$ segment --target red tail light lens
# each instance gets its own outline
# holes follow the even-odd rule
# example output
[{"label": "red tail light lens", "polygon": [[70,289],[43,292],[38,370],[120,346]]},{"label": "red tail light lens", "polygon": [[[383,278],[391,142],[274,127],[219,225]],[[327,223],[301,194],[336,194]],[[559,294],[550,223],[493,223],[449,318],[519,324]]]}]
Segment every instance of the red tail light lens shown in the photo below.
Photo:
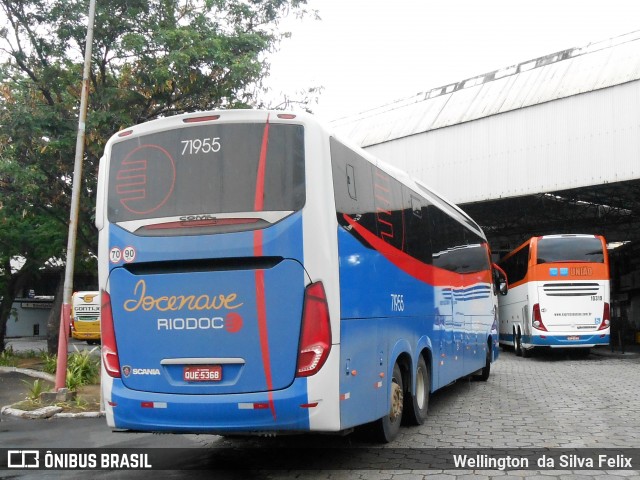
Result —
[{"label": "red tail light lens", "polygon": [[116,378],[121,377],[119,360],[114,330],[110,296],[106,291],[101,290],[101,320],[102,358],[105,369],[109,376]]},{"label": "red tail light lens", "polygon": [[548,331],[546,327],[542,321],[541,314],[540,305],[538,304],[534,304],[533,309],[533,321],[532,323],[533,327],[539,330],[544,331]]},{"label": "red tail light lens", "polygon": [[331,347],[331,330],[328,306],[326,296],[322,282],[316,282],[308,286],[305,291],[303,310],[302,327],[297,364],[297,377],[307,377],[313,375],[321,369],[328,357]]},{"label": "red tail light lens", "polygon": [[603,319],[598,329],[600,332],[600,330],[604,330],[610,327],[610,304],[606,302],[604,304],[603,315]]},{"label": "red tail light lens", "polygon": [[218,120],[220,117],[220,115],[204,115],[206,116],[191,117],[184,119],[183,118],[183,123],[193,123],[211,121]]}]

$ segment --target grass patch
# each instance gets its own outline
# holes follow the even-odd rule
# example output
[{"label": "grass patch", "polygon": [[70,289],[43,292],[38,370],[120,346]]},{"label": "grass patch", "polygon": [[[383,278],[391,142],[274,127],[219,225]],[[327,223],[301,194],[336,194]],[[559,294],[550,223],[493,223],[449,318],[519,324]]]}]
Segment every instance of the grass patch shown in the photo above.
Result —
[{"label": "grass patch", "polygon": [[[52,382],[40,379],[30,380],[23,380],[24,400],[12,405],[13,408],[26,411],[32,411],[47,406],[60,406],[65,413],[77,413],[100,410],[100,357],[93,353],[100,347],[95,347],[90,350],[79,350],[74,346],[76,351],[69,354],[67,362],[66,388],[76,393],[75,400],[64,402],[44,402],[40,397],[40,393],[52,390],[54,386]],[[57,367],[57,356],[43,351],[36,351],[16,352],[9,346],[0,356],[0,366],[8,366],[43,371],[50,374],[55,374]]]}]

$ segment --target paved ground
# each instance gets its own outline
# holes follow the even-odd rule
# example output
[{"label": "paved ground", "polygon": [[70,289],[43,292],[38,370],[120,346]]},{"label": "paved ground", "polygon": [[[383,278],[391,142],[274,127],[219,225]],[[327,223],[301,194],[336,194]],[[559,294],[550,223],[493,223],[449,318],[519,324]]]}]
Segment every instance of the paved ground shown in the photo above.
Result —
[{"label": "paved ground", "polygon": [[[498,449],[516,455],[525,448],[589,448],[596,453],[606,449],[640,448],[640,356],[637,352],[624,354],[601,350],[585,358],[556,353],[537,354],[532,358],[523,359],[508,351],[502,353],[487,383],[462,381],[433,394],[428,421],[420,427],[403,428],[396,441],[382,450],[372,449],[366,438],[329,436],[261,438],[223,438],[212,435],[184,435],[114,434],[105,428],[104,419],[57,420],[43,421],[39,436],[24,432],[39,425],[33,421],[2,418],[2,444],[14,449],[47,445],[68,448],[95,447],[144,447],[165,446],[173,437],[175,446],[197,448],[189,458],[179,456],[173,460],[176,469],[197,465],[208,465],[221,460],[220,452],[239,460],[241,465],[255,465],[256,452],[268,452],[270,457],[265,461],[291,465],[293,448],[304,446],[319,448],[318,468],[310,470],[261,470],[250,475],[216,471],[207,473],[213,478],[291,478],[333,480],[357,478],[380,480],[414,480],[428,476],[437,479],[499,478],[505,480],[528,478],[537,480],[626,478],[640,480],[640,470],[596,470],[573,467],[560,470],[433,470],[411,469],[408,463],[397,469],[398,459],[415,457],[432,448],[460,448],[471,452],[477,448]],[[326,453],[328,449],[354,447],[369,449],[366,453],[373,456],[372,464],[364,466],[345,457]],[[124,478],[122,472],[92,472],[92,478]],[[176,471],[170,477],[198,477],[198,472]],[[65,478],[84,478],[80,475],[65,474]],[[33,479],[48,472],[32,472]]]},{"label": "paved ground", "polygon": [[[46,338],[40,337],[17,337],[5,339],[6,347],[12,349],[16,352],[23,352],[32,351],[38,353],[42,351],[47,351],[47,345]],[[68,338],[68,352],[71,353],[77,350],[91,350],[96,348],[96,345],[89,345],[84,341]]]},{"label": "paved ground", "polygon": [[[24,400],[27,396],[32,385],[36,377],[24,373],[9,371],[11,369],[4,367],[0,367],[0,407],[10,405]],[[34,352],[37,354],[47,350],[47,346],[46,339],[41,337],[22,337],[18,338],[10,338],[6,340],[7,348],[11,348],[15,352]],[[94,355],[99,355],[99,347],[92,345],[88,345],[86,342],[73,339],[69,339],[68,348],[68,352],[72,353],[79,350],[88,350]],[[54,383],[42,378],[46,386],[53,387]]]}]

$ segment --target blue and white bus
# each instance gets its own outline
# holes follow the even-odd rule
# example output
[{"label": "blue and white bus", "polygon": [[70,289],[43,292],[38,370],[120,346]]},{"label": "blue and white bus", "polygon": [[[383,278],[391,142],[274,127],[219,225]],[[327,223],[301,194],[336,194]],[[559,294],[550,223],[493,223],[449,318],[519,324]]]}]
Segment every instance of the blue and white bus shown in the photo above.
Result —
[{"label": "blue and white bus", "polygon": [[234,110],[186,114],[137,125],[111,137],[100,165],[96,223],[99,230],[99,278],[102,295],[102,385],[108,426],[139,431],[207,433],[344,432],[367,424],[381,441],[392,441],[402,422],[420,424],[425,420],[430,393],[470,373],[486,380],[497,354],[497,288],[487,242],[480,227],[458,208],[399,171],[337,138],[308,115],[270,111]]}]

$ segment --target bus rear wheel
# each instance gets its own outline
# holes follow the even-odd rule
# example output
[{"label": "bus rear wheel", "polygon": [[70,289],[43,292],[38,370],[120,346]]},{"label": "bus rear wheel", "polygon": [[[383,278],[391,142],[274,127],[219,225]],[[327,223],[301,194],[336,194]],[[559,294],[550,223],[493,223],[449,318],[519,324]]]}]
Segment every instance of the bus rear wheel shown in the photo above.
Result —
[{"label": "bus rear wheel", "polygon": [[521,336],[519,331],[515,331],[514,334],[514,352],[516,356],[522,356],[523,351],[522,348],[521,340]]},{"label": "bus rear wheel", "polygon": [[427,417],[430,393],[430,375],[424,357],[420,356],[416,369],[415,376],[415,395],[406,394],[404,401],[404,421],[409,425],[422,425]]},{"label": "bus rear wheel", "polygon": [[390,388],[389,413],[374,423],[374,433],[378,441],[385,443],[391,442],[398,434],[401,424],[403,414],[404,396],[404,386],[401,371],[397,362],[394,366]]},{"label": "bus rear wheel", "polygon": [[485,367],[481,369],[479,374],[475,378],[481,381],[487,381],[490,375],[491,369],[491,359],[492,355],[491,344],[490,341],[488,347],[486,356]]}]

